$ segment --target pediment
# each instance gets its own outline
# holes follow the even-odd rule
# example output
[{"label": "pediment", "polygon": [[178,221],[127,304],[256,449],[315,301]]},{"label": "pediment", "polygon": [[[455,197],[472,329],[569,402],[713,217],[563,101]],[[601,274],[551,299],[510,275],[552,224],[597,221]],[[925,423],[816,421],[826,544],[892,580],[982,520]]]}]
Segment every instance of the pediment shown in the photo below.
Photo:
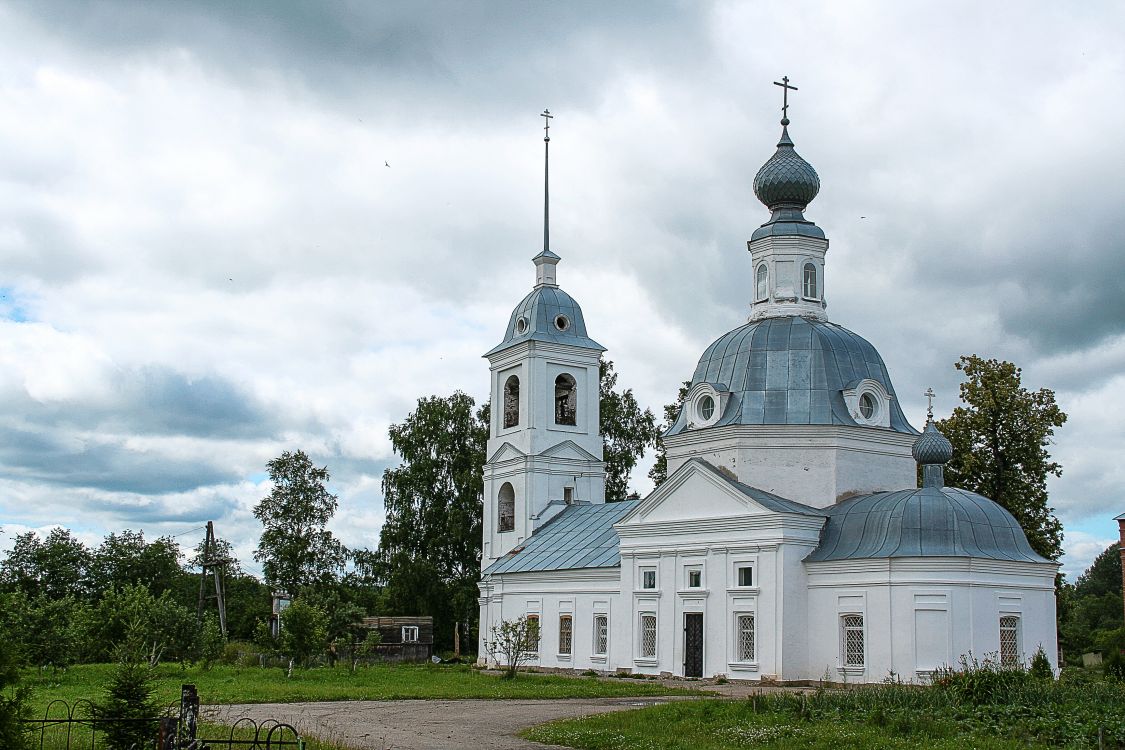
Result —
[{"label": "pediment", "polygon": [[657,523],[661,522],[771,514],[776,512],[761,505],[741,491],[710,465],[698,460],[693,460],[686,463],[647,497],[619,523],[623,525]]},{"label": "pediment", "polygon": [[594,461],[601,460],[579,446],[571,440],[565,440],[541,452],[539,455],[546,457],[557,458],[571,459],[587,461]]},{"label": "pediment", "polygon": [[488,460],[488,463],[496,463],[508,460],[524,458],[526,454],[514,446],[510,443],[505,442]]}]

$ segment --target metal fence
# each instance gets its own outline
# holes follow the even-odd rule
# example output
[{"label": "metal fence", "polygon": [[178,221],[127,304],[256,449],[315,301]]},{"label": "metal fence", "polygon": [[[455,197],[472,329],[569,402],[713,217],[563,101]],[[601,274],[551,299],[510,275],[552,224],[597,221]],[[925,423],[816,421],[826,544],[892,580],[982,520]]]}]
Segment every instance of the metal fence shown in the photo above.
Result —
[{"label": "metal fence", "polygon": [[[272,719],[258,723],[249,718],[240,718],[228,726],[199,730],[199,698],[193,685],[182,685],[180,702],[169,705],[160,715],[135,718],[104,716],[89,699],[79,699],[72,704],[60,699],[49,702],[42,718],[22,720],[22,724],[32,746],[38,750],[102,750],[111,737],[121,734],[123,729],[134,729],[128,733],[150,738],[133,743],[129,750],[304,750],[305,742],[293,726]],[[217,733],[215,737],[199,736],[209,732]]]}]

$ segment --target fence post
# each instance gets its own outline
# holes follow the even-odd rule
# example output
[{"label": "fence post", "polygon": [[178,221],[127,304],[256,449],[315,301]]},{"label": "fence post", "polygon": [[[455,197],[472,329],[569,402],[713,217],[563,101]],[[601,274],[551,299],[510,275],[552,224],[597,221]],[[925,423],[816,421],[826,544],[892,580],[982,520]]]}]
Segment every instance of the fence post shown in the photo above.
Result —
[{"label": "fence post", "polygon": [[180,747],[192,747],[197,735],[197,727],[200,703],[195,684],[183,684],[181,688],[181,698],[178,733],[179,744],[174,750],[179,750]]}]

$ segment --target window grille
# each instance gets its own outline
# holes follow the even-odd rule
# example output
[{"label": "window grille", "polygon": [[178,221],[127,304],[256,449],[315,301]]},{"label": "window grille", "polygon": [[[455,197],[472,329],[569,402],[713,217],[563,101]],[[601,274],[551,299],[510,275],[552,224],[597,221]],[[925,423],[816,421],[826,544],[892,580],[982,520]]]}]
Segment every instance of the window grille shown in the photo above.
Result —
[{"label": "window grille", "polygon": [[540,636],[539,619],[539,615],[535,614],[526,615],[525,650],[533,654],[538,652],[538,648]]},{"label": "window grille", "polygon": [[416,626],[403,626],[401,630],[401,639],[403,643],[416,643],[419,639],[419,628]]},{"label": "window grille", "polygon": [[738,615],[738,661],[745,662],[753,662],[755,659],[755,616],[751,614]]},{"label": "window grille", "polygon": [[518,426],[519,422],[519,410],[520,384],[517,376],[511,375],[505,382],[503,393],[503,426],[505,429]]},{"label": "window grille", "polygon": [[1012,667],[1017,665],[1019,660],[1018,649],[1018,635],[1019,617],[1012,615],[1000,616],[999,625],[1000,655],[1001,666]]},{"label": "window grille", "polygon": [[594,653],[597,655],[604,655],[607,653],[608,639],[608,619],[607,615],[596,615],[594,618]]},{"label": "window grille", "polygon": [[766,299],[768,292],[768,270],[766,264],[763,263],[758,266],[756,273],[756,293],[755,297],[756,301],[762,301]]},{"label": "window grille", "polygon": [[844,663],[845,667],[862,667],[864,663],[864,624],[862,615],[844,615],[842,619],[843,651]]},{"label": "window grille", "polygon": [[803,297],[811,299],[818,299],[817,271],[815,265],[811,263],[805,263],[803,270]]},{"label": "window grille", "polygon": [[512,531],[514,528],[515,502],[514,489],[510,483],[505,482],[500,489],[498,497],[498,519],[497,530],[500,532]]},{"label": "window grille", "polygon": [[749,587],[753,586],[753,567],[738,567],[738,586],[743,587]]},{"label": "window grille", "polygon": [[657,619],[655,615],[643,615],[641,618],[641,657],[654,658],[656,655],[657,631]]},{"label": "window grille", "polygon": [[569,615],[564,615],[559,617],[559,649],[558,653],[562,655],[569,655],[572,651],[572,617]]},{"label": "window grille", "polygon": [[558,375],[555,381],[555,424],[576,426],[577,398],[577,387],[575,379],[566,373]]}]

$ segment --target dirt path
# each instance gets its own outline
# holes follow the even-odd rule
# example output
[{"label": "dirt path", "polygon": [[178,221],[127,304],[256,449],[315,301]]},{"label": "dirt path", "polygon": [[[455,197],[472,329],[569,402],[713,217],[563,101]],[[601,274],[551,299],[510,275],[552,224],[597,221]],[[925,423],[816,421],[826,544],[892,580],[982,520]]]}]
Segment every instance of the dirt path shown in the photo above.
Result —
[{"label": "dirt path", "polygon": [[304,735],[337,740],[366,750],[542,750],[548,746],[524,740],[515,735],[525,728],[548,721],[640,707],[682,699],[667,697],[615,698],[548,700],[421,700],[365,701],[236,705],[204,708],[205,716],[229,724],[244,716],[259,722],[270,719],[293,725]]}]

